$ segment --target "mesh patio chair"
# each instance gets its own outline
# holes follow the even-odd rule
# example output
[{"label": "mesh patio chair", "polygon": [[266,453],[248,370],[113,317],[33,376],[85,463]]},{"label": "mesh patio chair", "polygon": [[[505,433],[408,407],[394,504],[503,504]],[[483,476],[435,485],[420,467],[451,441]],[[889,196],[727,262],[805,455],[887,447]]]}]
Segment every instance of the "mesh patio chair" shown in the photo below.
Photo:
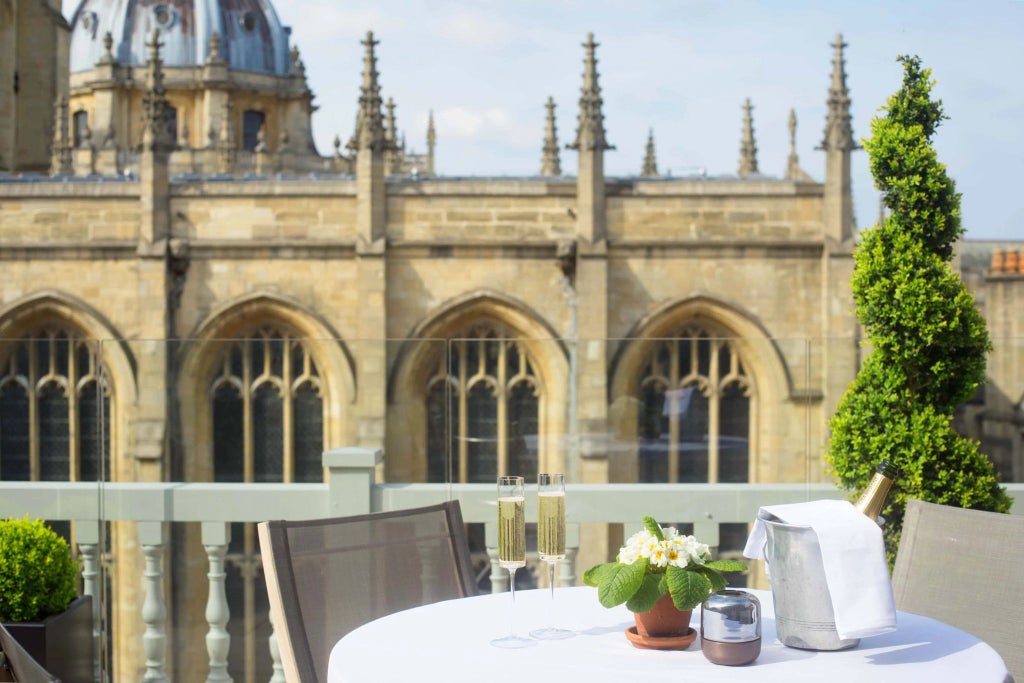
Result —
[{"label": "mesh patio chair", "polygon": [[476,595],[476,584],[458,500],[428,507],[339,518],[299,521],[268,521],[257,525],[271,612],[285,676],[289,683],[325,683],[330,651],[337,640],[358,626],[393,612],[438,601]]},{"label": "mesh patio chair", "polygon": [[1018,681],[1024,681],[1024,641],[1021,637],[1021,619],[1024,609],[1024,516],[970,510],[911,500],[907,506],[901,538],[893,574],[893,585],[896,607],[900,610],[933,618],[961,629],[985,641],[1001,655],[1011,674]]},{"label": "mesh patio chair", "polygon": [[14,681],[20,683],[59,683],[59,679],[44,669],[14,638],[0,623],[0,681]]}]

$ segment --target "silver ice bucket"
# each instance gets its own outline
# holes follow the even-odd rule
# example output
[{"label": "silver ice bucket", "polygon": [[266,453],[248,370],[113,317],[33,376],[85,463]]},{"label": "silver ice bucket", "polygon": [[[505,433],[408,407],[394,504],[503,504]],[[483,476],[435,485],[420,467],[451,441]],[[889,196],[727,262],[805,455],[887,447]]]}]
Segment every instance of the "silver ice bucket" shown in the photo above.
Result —
[{"label": "silver ice bucket", "polygon": [[857,645],[860,639],[841,639],[836,630],[834,614],[827,586],[819,542],[812,527],[792,525],[764,519],[767,536],[765,554],[773,597],[777,635],[783,644],[795,648],[827,651],[848,649]]}]

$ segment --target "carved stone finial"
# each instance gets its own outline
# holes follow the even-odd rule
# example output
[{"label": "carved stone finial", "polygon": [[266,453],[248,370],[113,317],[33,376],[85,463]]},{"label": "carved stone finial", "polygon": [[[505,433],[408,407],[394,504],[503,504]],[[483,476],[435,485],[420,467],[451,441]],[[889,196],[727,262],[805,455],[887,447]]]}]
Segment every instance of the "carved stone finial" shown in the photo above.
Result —
[{"label": "carved stone finial", "polygon": [[69,124],[69,104],[67,95],[62,95],[56,102],[57,113],[55,119],[54,133],[51,154],[51,173],[55,175],[71,175],[73,171]]},{"label": "carved stone finial", "polygon": [[298,46],[292,46],[290,53],[290,61],[289,72],[292,76],[300,78],[304,83],[306,78],[306,70]]},{"label": "carved stone finial", "polygon": [[740,149],[740,159],[738,173],[739,177],[746,177],[758,173],[758,168],[756,155],[757,151],[754,135],[752,119],[752,105],[750,99],[746,98],[744,105],[744,109],[743,130]]},{"label": "carved stone finial", "polygon": [[104,52],[99,61],[102,64],[111,64],[115,62],[115,59],[112,51],[113,43],[113,37],[111,32],[107,31],[104,35],[103,40]]},{"label": "carved stone finial", "polygon": [[341,157],[341,150],[340,152],[341,145],[341,141],[340,137],[336,134],[333,139],[333,146],[335,151],[335,155]]},{"label": "carved stone finial", "polygon": [[265,124],[261,124],[261,125],[257,132],[257,143],[254,149],[255,153],[265,153],[268,148],[266,142],[266,133]]},{"label": "carved stone finial", "polygon": [[[428,111],[428,117],[426,137],[427,147],[427,154],[426,167],[423,172],[431,176],[435,175],[435,160],[436,138],[436,131],[432,109]],[[403,151],[404,149],[404,136],[403,138]]]},{"label": "carved stone finial", "polygon": [[222,119],[222,123],[219,135],[218,143],[219,159],[219,171],[222,173],[230,173],[234,170],[236,154],[232,111],[233,107],[229,99],[225,104]]},{"label": "carved stone finial", "polygon": [[796,135],[797,121],[795,110],[791,108],[788,119],[789,141],[789,150],[786,171],[783,177],[788,180],[805,180],[809,179],[808,174],[800,167],[796,144]]},{"label": "carved stone finial", "polygon": [[385,169],[387,174],[398,174],[401,170],[401,159],[397,142],[398,134],[396,126],[395,111],[395,104],[392,98],[388,97],[386,104],[386,118],[384,130],[385,152]]},{"label": "carved stone finial", "polygon": [[644,158],[641,176],[646,177],[657,177],[658,173],[655,152],[655,147],[653,135],[653,129],[649,129],[649,133],[646,145]]},{"label": "carved stone finial", "polygon": [[217,65],[225,63],[221,53],[221,39],[218,31],[211,32],[208,42],[208,52],[206,60],[206,64],[211,65]]},{"label": "carved stone finial", "polygon": [[546,103],[546,120],[544,140],[542,150],[542,162],[540,175],[546,177],[556,177],[562,175],[555,117],[555,110],[556,106],[553,97],[549,96]]},{"label": "carved stone finial", "polygon": [[831,80],[827,102],[827,115],[824,139],[820,148],[849,151],[858,148],[853,138],[850,108],[851,101],[846,83],[845,63],[843,51],[847,44],[843,42],[841,34],[837,34],[836,41],[831,45],[834,49]]},{"label": "carved stone finial", "polygon": [[579,103],[578,125],[575,142],[569,145],[569,149],[586,150],[598,150],[615,149],[606,140],[603,120],[601,91],[598,82],[597,62],[595,52],[599,44],[594,41],[593,33],[588,33],[587,42],[583,44],[585,51],[583,81]]}]

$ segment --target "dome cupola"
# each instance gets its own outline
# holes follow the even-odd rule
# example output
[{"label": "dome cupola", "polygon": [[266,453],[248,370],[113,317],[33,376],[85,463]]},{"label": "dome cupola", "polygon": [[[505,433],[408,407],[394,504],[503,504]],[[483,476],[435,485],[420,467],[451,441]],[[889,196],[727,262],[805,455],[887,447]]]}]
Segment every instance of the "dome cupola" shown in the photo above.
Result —
[{"label": "dome cupola", "polygon": [[112,53],[116,63],[128,66],[145,66],[148,55],[146,44],[154,29],[159,30],[162,44],[161,56],[166,68],[201,66],[206,62],[212,33],[219,33],[222,57],[231,70],[287,76],[289,72],[289,28],[282,25],[270,3],[265,0],[83,0],[73,16],[70,46],[70,72],[75,73],[92,70],[105,54],[104,37],[108,31],[113,37]]}]

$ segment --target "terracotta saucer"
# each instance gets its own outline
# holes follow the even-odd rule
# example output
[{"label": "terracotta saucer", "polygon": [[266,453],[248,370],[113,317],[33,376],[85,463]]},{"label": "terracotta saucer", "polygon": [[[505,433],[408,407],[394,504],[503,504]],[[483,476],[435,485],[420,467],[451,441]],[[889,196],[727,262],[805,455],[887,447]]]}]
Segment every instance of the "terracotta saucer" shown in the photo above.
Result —
[{"label": "terracotta saucer", "polygon": [[639,634],[635,626],[632,626],[625,630],[625,635],[634,647],[642,649],[669,650],[685,650],[693,643],[697,636],[697,632],[693,628],[689,628],[686,634],[680,636],[658,637],[646,637]]}]

